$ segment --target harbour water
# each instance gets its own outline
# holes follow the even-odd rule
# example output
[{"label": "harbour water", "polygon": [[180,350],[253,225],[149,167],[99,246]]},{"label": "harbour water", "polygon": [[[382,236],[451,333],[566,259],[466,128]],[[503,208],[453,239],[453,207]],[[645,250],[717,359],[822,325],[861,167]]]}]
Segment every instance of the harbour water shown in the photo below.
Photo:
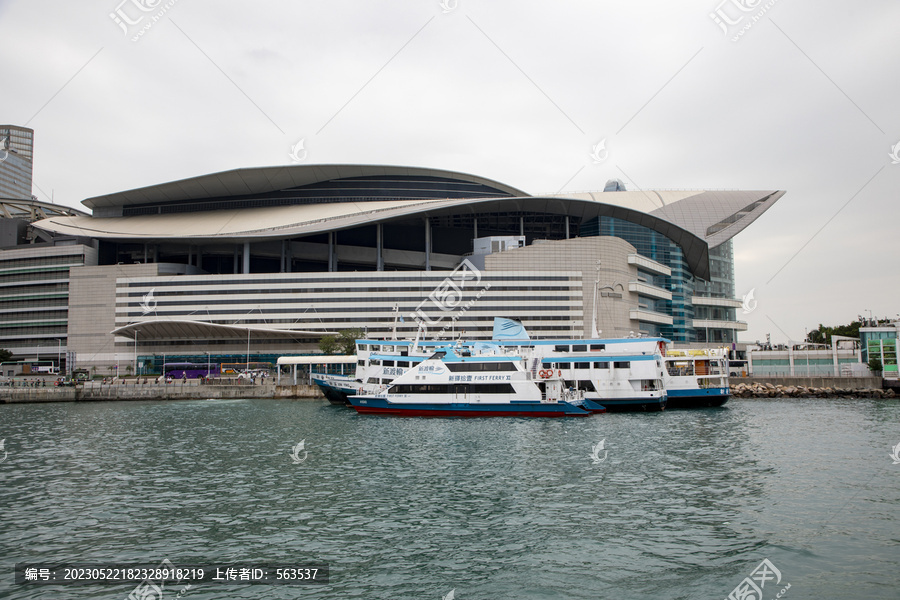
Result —
[{"label": "harbour water", "polygon": [[[12,584],[14,562],[161,563],[213,565],[232,562],[298,564],[324,561],[330,565],[330,584],[317,586],[199,584],[182,592],[185,599],[253,598],[416,599],[491,599],[596,599],[725,598],[767,558],[781,577],[765,581],[762,598],[786,598],[900,598],[900,467],[889,454],[900,441],[900,400],[737,399],[717,409],[615,414],[565,419],[435,419],[368,417],[320,401],[240,400],[0,405],[0,439],[5,439],[0,472],[0,598],[126,599],[134,584],[45,587]],[[300,463],[291,457],[292,449],[303,439]],[[180,588],[166,587],[164,598],[175,598]]]}]

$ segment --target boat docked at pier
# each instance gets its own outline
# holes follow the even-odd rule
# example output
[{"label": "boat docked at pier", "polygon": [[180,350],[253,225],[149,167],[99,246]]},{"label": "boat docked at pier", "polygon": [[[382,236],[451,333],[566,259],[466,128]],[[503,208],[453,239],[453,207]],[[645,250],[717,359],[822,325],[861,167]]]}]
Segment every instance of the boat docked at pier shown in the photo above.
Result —
[{"label": "boat docked at pier", "polygon": [[475,342],[441,347],[432,354],[394,379],[382,393],[349,396],[350,403],[361,414],[412,416],[518,416],[541,417],[586,416],[594,412],[606,412],[604,407],[584,397],[583,391],[567,388],[559,372],[536,380],[529,368],[529,356],[519,351],[511,352],[494,343]]},{"label": "boat docked at pier", "polygon": [[[610,411],[657,411],[666,408],[665,371],[662,358],[668,340],[660,338],[567,339],[532,340],[521,323],[511,319],[495,318],[492,343],[504,353],[521,357],[528,361],[527,369],[534,380],[553,377],[561,379],[566,389],[571,388]],[[417,336],[416,341],[396,340],[357,340],[357,379],[367,393],[388,385],[429,356],[438,348],[451,343],[446,341],[421,342]],[[483,342],[458,340],[454,346],[458,348],[470,348]]]},{"label": "boat docked at pier", "polygon": [[731,396],[727,351],[720,349],[701,349],[699,350],[668,350],[665,357],[666,373],[665,387],[668,392],[668,408],[690,408],[723,406]]}]

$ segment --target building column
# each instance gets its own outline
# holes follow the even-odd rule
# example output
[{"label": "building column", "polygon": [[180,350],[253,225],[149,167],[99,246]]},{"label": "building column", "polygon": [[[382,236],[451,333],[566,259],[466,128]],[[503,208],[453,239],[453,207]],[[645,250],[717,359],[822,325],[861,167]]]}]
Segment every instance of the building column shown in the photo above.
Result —
[{"label": "building column", "polygon": [[336,271],[336,267],[335,236],[335,232],[329,232],[328,237],[328,271],[332,272]]},{"label": "building column", "polygon": [[193,245],[189,244],[188,246],[187,259],[187,264],[188,266],[192,265],[193,251]]},{"label": "building column", "polygon": [[383,248],[383,224],[379,222],[376,226],[376,271],[384,271]]},{"label": "building column", "polygon": [[156,244],[153,247],[153,251],[152,255],[154,264],[159,262],[159,246],[160,245]]},{"label": "building column", "polygon": [[570,239],[570,222],[569,217],[567,214],[565,217],[565,239]]},{"label": "building column", "polygon": [[431,232],[430,219],[425,218],[425,271],[431,271],[430,260],[431,248],[432,244],[431,237]]},{"label": "building column", "polygon": [[794,361],[793,346],[788,339],[789,368],[789,372],[790,376],[794,376],[795,374]]},{"label": "building column", "polygon": [[838,360],[837,346],[836,342],[832,339],[832,345],[833,367],[833,372],[834,376],[840,376],[839,359]]},{"label": "building column", "polygon": [[233,263],[233,274],[237,274],[238,273],[239,255],[239,249],[237,245],[236,244],[234,248]]},{"label": "building column", "polygon": [[244,242],[243,247],[243,274],[250,274],[250,242]]},{"label": "building column", "polygon": [[143,262],[145,265],[148,261],[148,244],[144,242],[143,247]]},{"label": "building column", "polygon": [[478,232],[477,217],[474,217],[473,222],[474,220],[474,230],[473,239],[477,239],[478,237]]},{"label": "building column", "polygon": [[520,215],[520,231],[519,235],[524,237],[524,217]]}]

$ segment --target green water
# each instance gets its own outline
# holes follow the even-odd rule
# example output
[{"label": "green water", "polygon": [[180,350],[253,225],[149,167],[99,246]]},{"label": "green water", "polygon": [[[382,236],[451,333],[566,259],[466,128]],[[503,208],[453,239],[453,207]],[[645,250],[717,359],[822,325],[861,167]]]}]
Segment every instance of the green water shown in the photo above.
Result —
[{"label": "green water", "polygon": [[[763,598],[769,600],[789,582],[784,598],[900,598],[900,468],[889,455],[900,439],[900,402],[860,400],[737,400],[717,409],[639,414],[609,414],[567,419],[436,419],[361,417],[349,409],[322,403],[266,400],[0,405],[0,439],[5,439],[6,459],[0,463],[0,598],[126,599],[134,584],[46,587],[13,585],[15,562],[136,562],[215,565],[228,562],[329,563],[331,583],[322,587],[200,584],[184,592],[183,599],[244,598],[443,598],[453,589],[455,600],[566,598],[724,598],[766,558],[781,572],[781,583],[767,582]],[[306,459],[297,465],[289,454],[304,439]],[[594,462],[591,448],[603,439],[606,447]],[[163,598],[174,598],[181,588],[171,586]]]}]

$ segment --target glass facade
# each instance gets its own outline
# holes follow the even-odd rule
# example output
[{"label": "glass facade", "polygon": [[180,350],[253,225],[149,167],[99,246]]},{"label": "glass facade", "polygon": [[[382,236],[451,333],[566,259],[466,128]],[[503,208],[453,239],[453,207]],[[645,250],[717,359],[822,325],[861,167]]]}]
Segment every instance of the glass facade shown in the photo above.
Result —
[{"label": "glass facade", "polygon": [[0,125],[0,198],[19,199],[30,199],[32,195],[33,148],[33,130],[26,128],[8,125]]},{"label": "glass facade", "polygon": [[640,331],[649,335],[665,337],[677,342],[731,343],[736,341],[735,330],[725,328],[694,328],[694,319],[732,322],[736,321],[736,309],[731,307],[695,306],[692,301],[693,296],[733,299],[735,294],[733,259],[733,246],[731,240],[709,250],[710,281],[695,278],[690,270],[681,248],[662,234],[644,226],[613,217],[599,217],[583,222],[580,231],[581,236],[614,236],[625,240],[635,247],[639,254],[669,267],[673,271],[668,277],[639,270],[639,280],[670,291],[672,295],[672,301],[639,296],[639,305],[642,309],[673,316],[673,325],[662,325],[640,322]]},{"label": "glass facade", "polygon": [[640,331],[649,335],[661,336],[677,342],[696,342],[696,334],[693,327],[694,311],[692,300],[695,289],[695,279],[689,268],[682,249],[664,235],[647,227],[613,217],[598,217],[586,221],[581,225],[580,236],[613,236],[623,239],[635,247],[639,254],[669,267],[672,271],[670,276],[653,275],[652,284],[672,292],[672,300],[653,299],[641,296],[640,301],[642,306],[646,305],[650,310],[672,316],[673,324],[669,325],[641,322]]}]

